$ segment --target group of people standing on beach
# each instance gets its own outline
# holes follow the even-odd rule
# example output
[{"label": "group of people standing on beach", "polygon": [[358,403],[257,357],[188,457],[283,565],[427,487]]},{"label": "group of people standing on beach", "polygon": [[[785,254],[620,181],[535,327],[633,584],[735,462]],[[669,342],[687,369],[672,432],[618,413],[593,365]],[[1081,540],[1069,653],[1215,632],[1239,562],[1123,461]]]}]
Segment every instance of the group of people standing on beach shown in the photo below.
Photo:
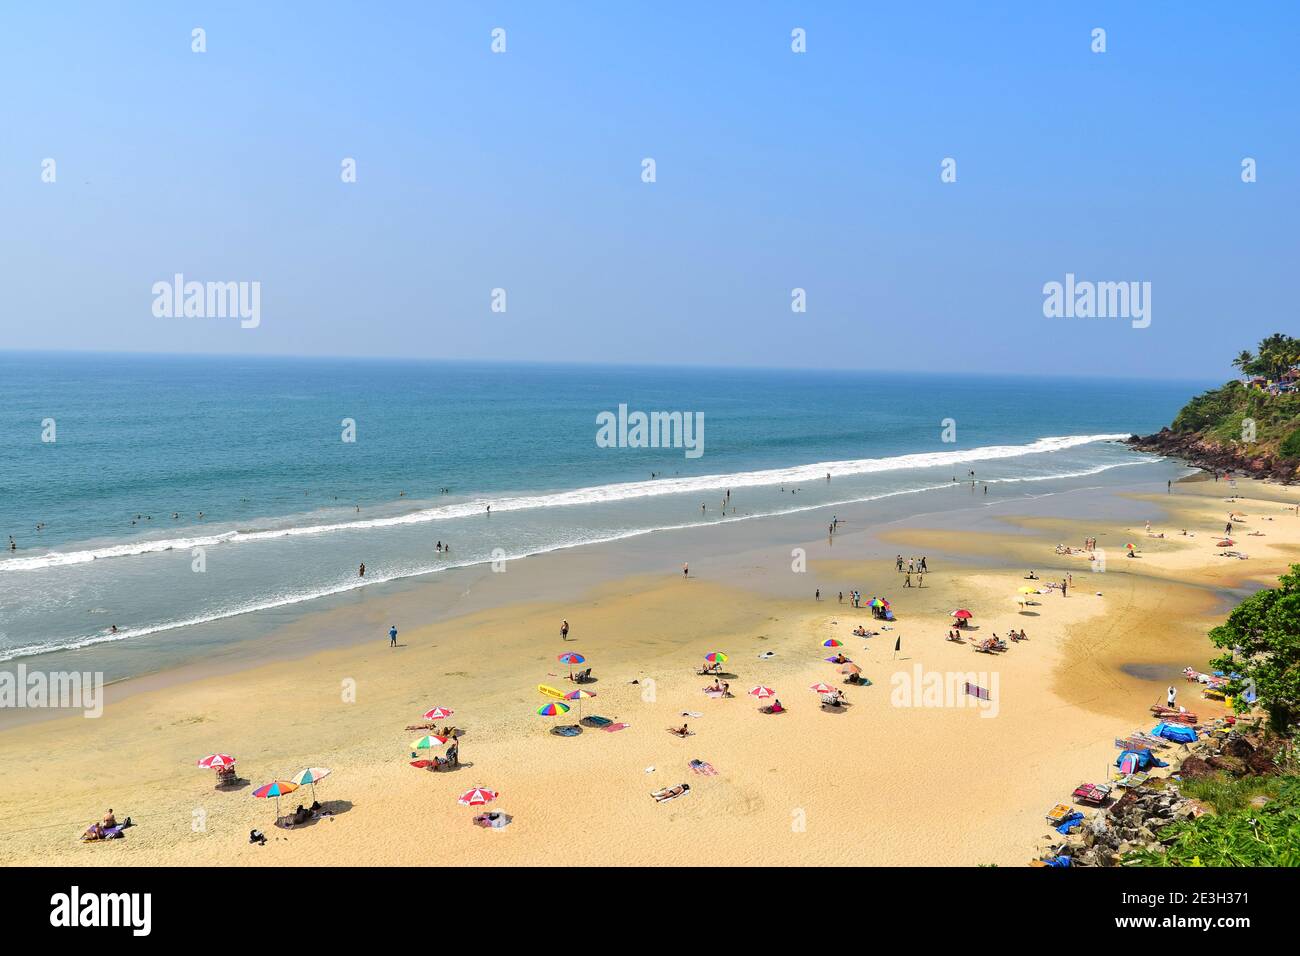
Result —
[{"label": "group of people standing on beach", "polygon": [[896,556],[896,570],[905,575],[904,587],[913,587],[912,578],[913,573],[917,575],[916,587],[923,587],[924,574],[928,572],[927,558],[923,555],[919,558],[913,557],[908,558],[905,563],[902,554]]}]

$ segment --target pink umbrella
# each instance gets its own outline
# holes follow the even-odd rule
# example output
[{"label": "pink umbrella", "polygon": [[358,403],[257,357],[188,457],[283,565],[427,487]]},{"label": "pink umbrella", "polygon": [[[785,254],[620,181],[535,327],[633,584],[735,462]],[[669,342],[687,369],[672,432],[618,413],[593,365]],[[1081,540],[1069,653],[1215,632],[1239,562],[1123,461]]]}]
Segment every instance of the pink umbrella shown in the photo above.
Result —
[{"label": "pink umbrella", "polygon": [[225,754],[212,754],[197,761],[197,766],[206,769],[212,769],[219,770],[234,766],[235,762],[235,757]]},{"label": "pink umbrella", "polygon": [[827,694],[832,693],[835,689],[824,683],[820,682],[810,686],[810,689],[820,694]]},{"label": "pink umbrella", "polygon": [[435,721],[448,719],[454,714],[454,710],[448,708],[436,707],[424,713],[423,719]]},{"label": "pink umbrella", "polygon": [[475,787],[460,797],[458,802],[463,805],[470,806],[482,806],[494,799],[498,796],[497,792],[479,787]]},{"label": "pink umbrella", "polygon": [[753,696],[759,699],[763,699],[774,696],[775,692],[773,689],[760,685],[750,690],[748,693]]}]

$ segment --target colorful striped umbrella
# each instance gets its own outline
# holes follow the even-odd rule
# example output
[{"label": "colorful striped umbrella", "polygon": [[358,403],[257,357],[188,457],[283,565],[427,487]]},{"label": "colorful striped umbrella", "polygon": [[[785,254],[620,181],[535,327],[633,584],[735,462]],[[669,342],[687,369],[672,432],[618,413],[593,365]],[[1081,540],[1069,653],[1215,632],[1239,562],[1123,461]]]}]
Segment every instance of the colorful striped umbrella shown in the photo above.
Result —
[{"label": "colorful striped umbrella", "polygon": [[196,764],[199,768],[219,770],[234,766],[235,762],[235,757],[225,754],[212,754],[198,760]]},{"label": "colorful striped umbrella", "polygon": [[586,658],[582,655],[575,652],[567,652],[558,656],[558,660],[569,665],[570,669],[569,677],[572,679],[573,675],[572,671],[573,665],[585,663]]},{"label": "colorful striped umbrella", "polygon": [[314,767],[305,769],[294,775],[290,780],[294,783],[300,786],[310,784],[312,788],[313,803],[316,799],[316,796],[314,787],[316,782],[331,774],[331,769]]},{"label": "colorful striped umbrella", "polygon": [[869,603],[869,606],[879,608],[888,608],[892,606],[888,601],[874,596]]},{"label": "colorful striped umbrella", "polygon": [[424,719],[433,721],[449,719],[454,713],[453,709],[441,707],[435,707],[423,714]]},{"label": "colorful striped umbrella", "polygon": [[832,648],[839,647],[843,646],[843,643],[833,638],[824,641],[823,646]]},{"label": "colorful striped umbrella", "polygon": [[760,685],[750,690],[748,693],[753,696],[759,699],[764,699],[768,697],[774,696],[775,692],[773,689]]},{"label": "colorful striped umbrella", "polygon": [[579,717],[580,721],[582,717],[582,700],[595,697],[597,693],[579,689],[567,693],[564,697],[568,700],[574,700],[578,701]]},{"label": "colorful striped umbrella", "polygon": [[253,791],[253,796],[260,798],[274,797],[276,801],[276,822],[280,820],[280,807],[279,800],[281,796],[292,792],[298,789],[298,785],[290,781],[284,780],[275,780]]},{"label": "colorful striped umbrella", "polygon": [[536,713],[543,716],[558,716],[563,714],[569,712],[570,708],[567,704],[557,701],[543,705]]},{"label": "colorful striped umbrella", "polygon": [[458,801],[461,805],[472,806],[482,806],[495,799],[499,793],[480,787],[475,787],[470,790],[461,796]]},{"label": "colorful striped umbrella", "polygon": [[729,660],[729,656],[725,653],[720,651],[714,651],[705,655],[705,660],[711,664],[721,664],[725,663]]},{"label": "colorful striped umbrella", "polygon": [[448,737],[437,735],[427,735],[418,739],[411,744],[412,748],[416,750],[423,749],[432,749],[447,743]]}]

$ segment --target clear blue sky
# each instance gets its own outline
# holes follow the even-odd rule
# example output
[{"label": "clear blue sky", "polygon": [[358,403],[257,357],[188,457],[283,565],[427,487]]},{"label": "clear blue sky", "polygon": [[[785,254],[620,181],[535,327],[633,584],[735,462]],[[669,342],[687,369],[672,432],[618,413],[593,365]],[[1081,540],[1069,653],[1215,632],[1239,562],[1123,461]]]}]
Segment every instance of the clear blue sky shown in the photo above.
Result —
[{"label": "clear blue sky", "polygon": [[[0,347],[592,361],[1226,377],[1230,355],[1273,330],[1296,332],[1300,149],[1297,4],[1130,3],[430,3],[92,3],[7,5],[0,17],[0,69],[5,101],[0,148]],[[1083,278],[1153,282],[1153,324],[1043,318],[1041,285],[1069,271]],[[260,280],[263,324],[249,331],[226,319],[155,319],[150,287],[179,271],[194,280]],[[808,313],[790,312],[790,289],[807,288]],[[491,288],[507,289],[508,313],[489,311]],[[958,183],[939,182],[942,158],[957,159]],[[340,182],[342,158],[356,157],[359,182]],[[808,53],[790,52],[791,28],[806,28]],[[1258,160],[1259,182],[1241,183],[1240,161]],[[1108,52],[1090,52],[1091,28],[1106,28]],[[505,55],[489,51],[493,27],[508,31]],[[659,182],[641,183],[640,161],[655,158]],[[208,52],[191,53],[190,30],[206,29]],[[45,157],[57,160],[57,184],[39,181]]]}]

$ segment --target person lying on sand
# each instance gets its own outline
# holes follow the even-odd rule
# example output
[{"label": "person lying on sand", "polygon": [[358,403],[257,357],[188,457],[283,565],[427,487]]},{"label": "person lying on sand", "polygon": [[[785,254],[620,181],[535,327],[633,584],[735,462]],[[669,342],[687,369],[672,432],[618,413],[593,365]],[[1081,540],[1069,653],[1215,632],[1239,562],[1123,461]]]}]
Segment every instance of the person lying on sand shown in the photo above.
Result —
[{"label": "person lying on sand", "polygon": [[664,802],[685,794],[690,791],[690,784],[683,783],[676,786],[659,790],[652,793],[652,797],[658,802]]},{"label": "person lying on sand", "polygon": [[668,728],[668,731],[674,735],[683,738],[692,735],[688,728],[688,724],[684,723],[681,728]]}]

